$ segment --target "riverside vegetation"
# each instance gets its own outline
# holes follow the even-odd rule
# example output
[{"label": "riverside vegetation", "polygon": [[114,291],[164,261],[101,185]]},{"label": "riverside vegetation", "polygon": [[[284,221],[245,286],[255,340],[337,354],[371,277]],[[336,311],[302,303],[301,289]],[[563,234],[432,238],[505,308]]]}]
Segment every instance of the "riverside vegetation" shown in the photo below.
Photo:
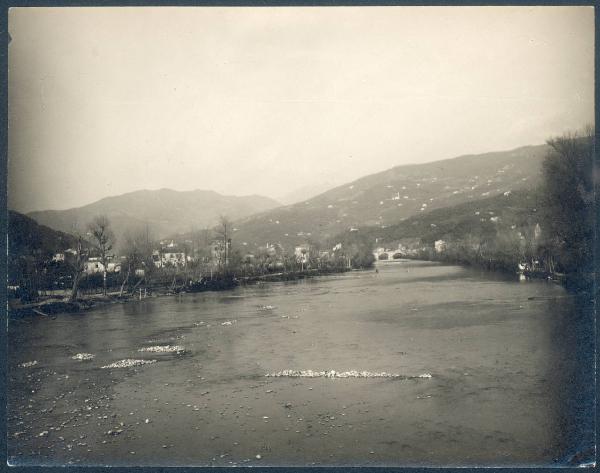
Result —
[{"label": "riverside vegetation", "polygon": [[[203,244],[182,245],[184,253],[192,256],[185,266],[171,265],[156,266],[152,259],[152,249],[158,244],[142,232],[130,232],[122,237],[120,272],[85,272],[84,260],[93,255],[107,268],[107,255],[117,242],[106,217],[98,216],[91,222],[85,238],[51,230],[16,212],[9,212],[9,294],[25,303],[39,303],[40,295],[49,297],[63,290],[69,301],[53,299],[47,307],[49,313],[83,309],[90,305],[90,299],[129,299],[155,294],[180,292],[187,289],[216,290],[228,289],[240,283],[285,280],[371,267],[374,260],[372,249],[378,245],[401,245],[407,242],[412,251],[405,255],[412,258],[443,261],[515,273],[520,264],[529,275],[557,279],[575,292],[590,292],[594,291],[595,218],[596,204],[593,160],[595,148],[595,131],[591,128],[581,133],[569,134],[548,140],[548,150],[543,160],[541,184],[529,189],[518,190],[417,214],[392,225],[364,226],[325,239],[315,235],[303,245],[303,254],[295,254],[294,249],[277,243],[260,248],[252,254],[244,254],[242,243],[232,238],[232,223],[224,216],[216,228],[205,231]],[[67,248],[77,248],[76,254],[56,262],[52,255]],[[434,244],[443,241],[443,251],[437,251]]]},{"label": "riverside vegetation", "polygon": [[[462,264],[491,270],[515,273],[520,265],[526,267],[528,276],[553,278],[563,283],[573,292],[593,292],[597,243],[595,239],[595,227],[597,207],[594,177],[595,131],[590,128],[581,133],[569,134],[548,140],[549,149],[543,161],[541,184],[531,189],[515,191],[417,215],[383,228],[374,226],[361,228],[360,238],[382,245],[393,246],[404,243],[412,247],[412,252],[408,257]],[[334,238],[348,244],[360,237],[358,232],[347,232]],[[435,251],[435,241],[444,241],[444,251]]]}]

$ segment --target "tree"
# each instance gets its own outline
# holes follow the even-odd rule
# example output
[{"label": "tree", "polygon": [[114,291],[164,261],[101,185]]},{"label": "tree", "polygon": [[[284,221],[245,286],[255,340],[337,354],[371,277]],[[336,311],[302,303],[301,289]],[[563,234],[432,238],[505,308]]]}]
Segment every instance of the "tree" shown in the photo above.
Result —
[{"label": "tree", "polygon": [[594,184],[593,171],[594,163],[595,131],[591,126],[582,133],[572,133],[548,140],[550,150],[543,163],[545,201],[544,206],[544,245],[552,249],[557,258],[557,266],[570,277],[578,288],[582,288],[581,283],[589,279],[594,266]]},{"label": "tree", "polygon": [[233,272],[237,272],[242,271],[243,267],[243,260],[241,252],[237,249],[234,250],[230,249],[229,260],[229,266]]},{"label": "tree", "polygon": [[69,300],[71,302],[75,301],[77,298],[81,277],[83,273],[84,267],[84,263],[88,253],[84,249],[83,238],[78,234],[77,241],[76,254],[74,255],[73,268],[73,281],[71,293]]},{"label": "tree", "polygon": [[113,247],[115,241],[115,237],[110,226],[110,222],[107,217],[103,215],[99,215],[94,218],[88,226],[89,232],[93,243],[100,256],[100,260],[103,266],[103,294],[107,295],[106,278],[108,259],[108,253]]},{"label": "tree", "polygon": [[122,296],[125,286],[128,284],[131,273],[142,266],[150,264],[151,254],[151,246],[146,231],[131,231],[125,234],[123,246],[121,250],[125,257],[125,261],[127,268],[120,290],[120,296]]},{"label": "tree", "polygon": [[229,262],[229,252],[231,245],[231,240],[230,236],[231,230],[231,222],[225,215],[221,215],[219,219],[219,223],[215,233],[220,245],[222,254],[220,263],[223,267],[226,274],[228,272]]},{"label": "tree", "polygon": [[370,247],[367,244],[363,243],[357,245],[353,252],[351,256],[351,263],[353,268],[367,268],[372,267],[375,260],[373,253]]},{"label": "tree", "polygon": [[357,234],[348,237],[347,241],[343,244],[343,253],[349,260],[351,266],[356,269],[372,267],[375,260],[373,253],[372,244],[367,236],[363,234]]}]

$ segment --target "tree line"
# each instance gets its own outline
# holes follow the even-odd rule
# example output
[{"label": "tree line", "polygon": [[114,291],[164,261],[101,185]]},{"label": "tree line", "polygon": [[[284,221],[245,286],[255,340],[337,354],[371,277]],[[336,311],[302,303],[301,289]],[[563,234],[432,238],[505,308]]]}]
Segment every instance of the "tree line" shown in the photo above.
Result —
[{"label": "tree line", "polygon": [[[285,248],[278,243],[250,250],[235,239],[232,221],[222,215],[214,228],[192,233],[187,240],[183,236],[173,249],[163,250],[184,253],[185,259],[184,264],[171,264],[161,260],[160,243],[151,236],[148,227],[127,231],[118,241],[106,216],[98,215],[81,230],[62,244],[69,244],[69,250],[55,245],[42,251],[29,248],[18,248],[21,255],[10,276],[11,282],[18,284],[17,297],[27,301],[35,300],[40,292],[57,289],[68,292],[68,299],[75,302],[82,293],[97,293],[99,289],[105,297],[109,291],[121,297],[131,296],[140,290],[178,291],[194,282],[210,278],[214,280],[246,279],[282,273],[328,272],[367,267],[373,264],[373,257],[367,244],[354,244],[331,251],[324,251],[322,245],[315,241],[304,242],[298,255],[295,248]],[[56,260],[55,256],[62,252],[64,260]],[[88,265],[97,263],[99,268],[91,269]]]},{"label": "tree line", "polygon": [[595,129],[589,126],[584,132],[568,134],[548,140],[550,150],[543,164],[544,184],[542,191],[544,198],[543,212],[546,235],[538,249],[539,255],[546,263],[548,268],[565,274],[567,285],[574,290],[590,290],[594,282],[596,246],[595,239],[597,208],[596,190],[598,175],[594,160],[595,156]]},{"label": "tree line", "polygon": [[[595,154],[595,130],[591,126],[580,132],[567,134],[547,140],[548,150],[542,166],[542,184],[538,187],[467,203],[454,207],[435,210],[423,216],[416,216],[385,229],[376,228],[360,229],[361,233],[370,240],[372,246],[393,245],[410,238],[419,241],[414,247],[411,256],[419,259],[438,260],[515,273],[519,271],[528,275],[560,279],[572,291],[593,291],[595,263],[598,245],[595,235],[597,210],[596,189],[598,182],[594,160]],[[437,251],[434,244],[439,240],[443,243],[443,250]],[[349,234],[344,237],[351,241],[356,236]]]},{"label": "tree line", "polygon": [[[473,219],[472,205],[479,205],[492,200],[470,203],[461,212],[451,208],[429,213],[444,212],[439,225],[431,224],[425,217],[400,223],[384,230],[362,227],[360,231],[337,236],[325,242],[307,241],[300,256],[291,248],[285,248],[279,244],[253,249],[251,256],[247,248],[235,241],[232,223],[225,216],[221,217],[217,226],[192,236],[192,245],[180,244],[184,252],[194,257],[182,267],[156,267],[152,252],[158,243],[150,237],[148,229],[131,231],[120,237],[120,270],[119,274],[108,272],[111,253],[115,250],[117,241],[107,216],[98,215],[87,225],[84,233],[75,236],[59,235],[65,245],[68,240],[75,251],[62,264],[51,261],[50,237],[44,234],[40,226],[29,230],[30,237],[45,242],[29,241],[20,246],[34,246],[26,250],[17,248],[19,255],[9,260],[9,277],[25,299],[36,298],[39,289],[47,288],[57,281],[70,285],[70,299],[75,300],[81,290],[102,288],[103,294],[116,287],[120,296],[133,293],[140,288],[163,287],[175,289],[192,280],[208,276],[218,278],[236,277],[245,278],[281,272],[296,272],[308,269],[322,272],[371,267],[373,263],[373,248],[385,242],[399,241],[403,237],[418,237],[423,245],[418,248],[415,257],[441,260],[513,272],[521,265],[531,272],[563,278],[569,288],[578,291],[592,290],[594,280],[596,247],[595,228],[597,210],[594,172],[595,130],[591,127],[579,133],[572,133],[548,140],[548,152],[543,163],[543,183],[539,189],[518,192],[494,205],[510,205],[514,225],[494,225],[490,219]],[[93,254],[102,266],[101,274],[86,274],[85,265]],[[19,235],[10,235],[11,252],[19,245]],[[435,251],[434,244],[437,239],[444,239],[444,251]]]}]

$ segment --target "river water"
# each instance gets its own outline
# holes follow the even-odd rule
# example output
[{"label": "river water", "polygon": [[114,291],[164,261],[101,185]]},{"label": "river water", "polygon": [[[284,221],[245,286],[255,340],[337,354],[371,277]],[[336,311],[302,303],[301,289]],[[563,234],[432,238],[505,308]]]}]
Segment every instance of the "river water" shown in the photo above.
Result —
[{"label": "river water", "polygon": [[[541,281],[521,282],[464,268],[424,262],[404,261],[379,264],[378,269],[290,282],[255,285],[220,293],[188,294],[99,307],[84,313],[22,319],[9,323],[8,447],[11,464],[164,465],[561,465],[579,451],[581,461],[590,461],[589,447],[593,430],[592,317],[559,286]],[[400,374],[401,378],[347,378],[265,377],[282,370],[351,371]],[[139,367],[103,369],[107,364],[130,358],[157,361]],[[141,348],[159,345],[179,345],[186,353],[139,352]],[[94,359],[82,362],[71,358],[78,353],[93,353]],[[20,364],[37,360],[36,365],[22,368]]]}]

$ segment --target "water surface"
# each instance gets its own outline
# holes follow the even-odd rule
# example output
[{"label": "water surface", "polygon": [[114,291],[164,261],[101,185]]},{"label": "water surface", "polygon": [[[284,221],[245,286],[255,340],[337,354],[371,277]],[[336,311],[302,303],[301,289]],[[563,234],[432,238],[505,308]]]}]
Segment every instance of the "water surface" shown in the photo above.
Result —
[{"label": "water surface", "polygon": [[[354,465],[549,465],[563,462],[584,447],[592,431],[589,419],[591,324],[575,301],[560,286],[541,281],[519,282],[488,273],[431,263],[403,261],[378,265],[379,271],[354,272],[291,282],[256,285],[219,293],[189,294],[100,307],[84,313],[18,320],[9,325],[9,459],[16,464],[213,465]],[[429,373],[432,378],[386,379],[269,378],[264,375],[287,369],[385,372],[411,376]],[[153,364],[127,369],[100,369],[105,365],[126,358],[158,360]],[[143,346],[183,345],[186,354],[138,352]],[[77,361],[70,358],[77,353],[95,354],[92,361]],[[37,365],[21,369],[18,364],[35,360]]]}]

